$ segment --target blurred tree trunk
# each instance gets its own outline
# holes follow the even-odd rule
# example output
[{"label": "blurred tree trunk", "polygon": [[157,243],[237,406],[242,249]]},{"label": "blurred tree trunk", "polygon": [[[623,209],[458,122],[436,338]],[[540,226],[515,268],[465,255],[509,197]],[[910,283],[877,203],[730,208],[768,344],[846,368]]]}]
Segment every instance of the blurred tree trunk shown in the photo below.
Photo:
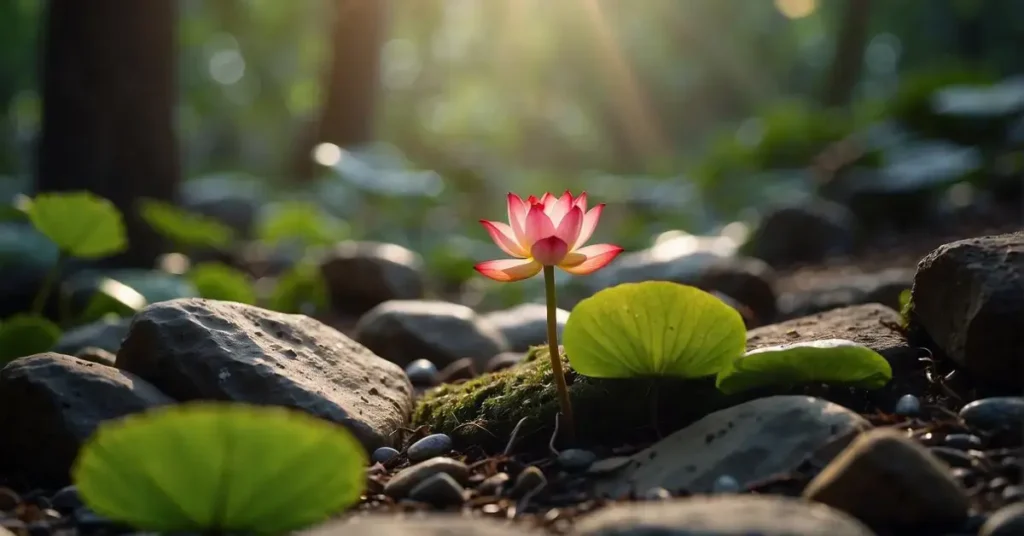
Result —
[{"label": "blurred tree trunk", "polygon": [[325,74],[323,107],[318,122],[310,127],[308,135],[299,141],[293,164],[293,173],[296,179],[308,180],[314,177],[316,168],[310,153],[318,143],[332,143],[344,148],[366,143],[372,140],[375,115],[376,96],[379,88],[380,53],[386,37],[386,0],[335,0],[335,19],[333,24],[331,58]]},{"label": "blurred tree trunk", "polygon": [[871,12],[871,0],[846,0],[840,11],[840,25],[832,63],[826,82],[823,102],[827,107],[842,106],[849,102],[861,75]]},{"label": "blurred tree trunk", "polygon": [[36,191],[89,190],[111,200],[124,214],[131,249],[113,261],[126,266],[152,267],[155,257],[163,251],[163,240],[140,219],[135,203],[143,196],[168,201],[174,199],[180,178],[179,157],[173,124],[176,101],[176,0],[125,1],[121,0],[50,0],[46,17],[42,64],[42,132],[37,151]]}]

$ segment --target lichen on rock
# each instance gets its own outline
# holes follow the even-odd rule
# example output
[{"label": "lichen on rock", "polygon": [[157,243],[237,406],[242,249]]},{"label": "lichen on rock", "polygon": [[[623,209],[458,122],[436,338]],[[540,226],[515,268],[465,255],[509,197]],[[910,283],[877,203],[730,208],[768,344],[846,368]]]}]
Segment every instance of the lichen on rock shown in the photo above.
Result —
[{"label": "lichen on rock", "polygon": [[[449,434],[460,447],[479,446],[490,452],[500,451],[506,446],[512,431],[521,419],[527,418],[518,434],[517,450],[541,448],[547,443],[553,431],[558,406],[547,347],[533,347],[521,363],[514,367],[481,376],[463,383],[445,384],[427,392],[417,404],[412,419],[413,427],[428,426],[432,432]],[[663,379],[598,379],[576,374],[563,354],[562,360],[573,405],[578,443],[584,445],[622,445],[631,441],[646,442],[684,426],[711,412],[745,400],[743,396],[726,396],[715,389],[713,378],[693,380]]]}]

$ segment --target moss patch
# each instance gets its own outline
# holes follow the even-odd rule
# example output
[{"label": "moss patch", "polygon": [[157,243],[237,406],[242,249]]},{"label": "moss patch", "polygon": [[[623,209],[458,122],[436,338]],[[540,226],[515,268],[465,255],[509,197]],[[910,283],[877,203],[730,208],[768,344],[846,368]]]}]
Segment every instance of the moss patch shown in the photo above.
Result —
[{"label": "moss patch", "polygon": [[[552,433],[558,406],[548,351],[542,347],[534,347],[519,366],[482,376],[460,384],[446,384],[427,392],[418,403],[413,415],[413,426],[429,426],[431,431],[449,434],[459,447],[479,446],[492,453],[504,449],[514,427],[521,418],[527,418],[520,431],[517,451],[544,448]],[[713,378],[697,380],[655,379],[645,380],[612,380],[591,378],[576,374],[562,355],[576,420],[576,439],[581,446],[607,445],[618,446],[632,442],[650,441],[684,426],[709,413],[748,399],[746,395],[726,396],[715,389]]]}]

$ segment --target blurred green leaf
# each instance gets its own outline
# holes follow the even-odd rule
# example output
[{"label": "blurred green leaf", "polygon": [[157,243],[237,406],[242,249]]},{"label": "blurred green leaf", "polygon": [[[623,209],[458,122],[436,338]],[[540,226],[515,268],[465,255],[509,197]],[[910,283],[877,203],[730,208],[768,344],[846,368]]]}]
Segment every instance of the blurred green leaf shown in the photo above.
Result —
[{"label": "blurred green leaf", "polygon": [[147,305],[147,299],[136,290],[116,280],[104,277],[98,284],[97,289],[90,298],[84,309],[78,316],[77,323],[83,324],[95,321],[112,314],[121,317],[130,317]]},{"label": "blurred green leaf", "polygon": [[108,200],[85,191],[75,192],[45,193],[36,196],[28,206],[29,217],[34,227],[48,237],[64,252],[74,257],[87,258],[101,258],[121,252],[127,247],[127,239],[121,212]]},{"label": "blurred green leaf", "polygon": [[152,199],[142,199],[139,203],[139,210],[142,217],[153,229],[179,247],[198,247],[221,248],[228,246],[234,238],[234,234],[231,228],[214,219],[188,211],[168,203]]},{"label": "blurred green leaf", "polygon": [[302,313],[307,314],[326,310],[329,305],[329,296],[326,283],[317,265],[307,262],[301,262],[279,276],[269,302],[268,307],[273,310],[286,313]]},{"label": "blurred green leaf", "polygon": [[61,328],[46,318],[38,315],[24,314],[19,314],[4,320],[0,327],[0,366],[5,364],[17,358],[48,351],[56,344],[61,335]]},{"label": "blurred green leaf", "polygon": [[251,304],[256,304],[256,293],[249,276],[241,271],[221,263],[213,262],[196,264],[187,274],[188,279],[193,283],[198,290],[201,297],[211,299]]},{"label": "blurred green leaf", "polygon": [[332,244],[350,237],[351,232],[347,223],[331,215],[316,204],[296,201],[290,201],[278,205],[260,224],[257,234],[258,239],[269,244],[275,244],[288,240],[293,240],[308,246]]}]

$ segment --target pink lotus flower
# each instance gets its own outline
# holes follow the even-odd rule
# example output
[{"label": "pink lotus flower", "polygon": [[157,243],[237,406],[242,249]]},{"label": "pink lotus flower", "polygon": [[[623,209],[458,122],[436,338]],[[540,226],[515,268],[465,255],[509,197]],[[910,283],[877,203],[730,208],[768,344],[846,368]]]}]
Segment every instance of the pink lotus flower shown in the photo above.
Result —
[{"label": "pink lotus flower", "polygon": [[585,191],[575,198],[567,190],[559,199],[547,192],[540,199],[530,195],[526,201],[513,193],[508,194],[508,223],[480,220],[494,242],[505,252],[515,258],[488,261],[477,264],[474,268],[486,277],[503,282],[519,281],[535,276],[546,266],[556,266],[572,274],[585,275],[604,267],[623,251],[621,247],[609,244],[600,244],[581,247],[593,234],[605,204],[600,204],[587,211],[587,196]]}]

